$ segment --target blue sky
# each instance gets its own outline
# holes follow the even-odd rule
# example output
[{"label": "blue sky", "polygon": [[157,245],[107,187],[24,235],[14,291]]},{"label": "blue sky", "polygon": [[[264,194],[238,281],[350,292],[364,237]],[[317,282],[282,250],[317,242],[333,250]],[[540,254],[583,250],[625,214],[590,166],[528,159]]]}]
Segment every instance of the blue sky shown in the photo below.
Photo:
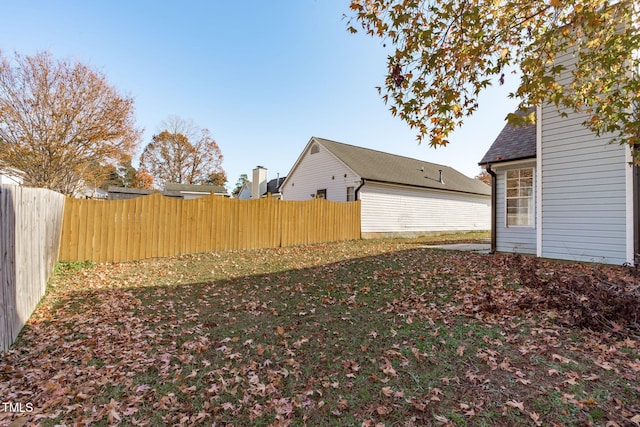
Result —
[{"label": "blue sky", "polygon": [[135,98],[137,124],[144,129],[139,151],[148,143],[162,121],[171,115],[192,120],[201,127],[209,129],[222,150],[229,189],[233,187],[241,173],[250,174],[255,165],[266,166],[270,178],[286,175],[311,137],[316,136],[451,166],[472,178],[481,171],[477,164],[504,125],[504,117],[518,105],[506,96],[516,83],[514,76],[505,86],[496,85],[480,97],[480,110],[452,135],[450,146],[436,149],[417,144],[414,133],[401,121],[391,115],[375,90],[384,81],[386,53],[381,41],[362,34],[348,34],[343,14],[348,14],[348,0],[149,1],[145,0],[75,1],[14,0],[3,3],[3,22],[0,28],[0,50],[9,57],[16,51],[25,55],[48,49],[56,58],[79,60],[102,72],[119,91]]}]

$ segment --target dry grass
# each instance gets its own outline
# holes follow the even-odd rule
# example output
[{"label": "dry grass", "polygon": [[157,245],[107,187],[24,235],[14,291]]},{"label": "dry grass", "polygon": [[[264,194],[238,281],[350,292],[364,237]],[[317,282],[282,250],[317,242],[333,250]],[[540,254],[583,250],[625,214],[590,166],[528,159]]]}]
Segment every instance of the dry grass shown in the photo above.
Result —
[{"label": "dry grass", "polygon": [[[6,401],[32,404],[33,411],[19,414],[0,410],[0,424],[85,425],[408,425],[572,425],[632,426],[640,423],[640,343],[623,330],[599,332],[568,325],[563,311],[512,306],[526,295],[535,296],[536,290],[521,286],[517,258],[427,249],[408,240],[360,241],[277,249],[201,254],[128,263],[61,268],[45,298],[11,351],[0,361],[0,393]],[[633,283],[636,279],[625,269],[543,261],[540,268],[568,274],[584,274],[595,268],[609,280]],[[512,309],[495,312],[481,308],[488,289],[493,302]]]}]

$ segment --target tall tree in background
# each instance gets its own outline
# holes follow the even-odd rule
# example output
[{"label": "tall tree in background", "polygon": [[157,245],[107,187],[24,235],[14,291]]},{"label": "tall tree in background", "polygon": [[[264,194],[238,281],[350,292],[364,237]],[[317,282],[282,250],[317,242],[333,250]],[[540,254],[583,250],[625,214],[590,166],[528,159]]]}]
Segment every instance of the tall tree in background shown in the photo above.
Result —
[{"label": "tall tree in background", "polygon": [[153,177],[143,168],[136,170],[131,163],[131,158],[127,158],[126,160],[122,161],[117,165],[108,165],[107,168],[108,173],[107,177],[100,186],[101,189],[106,190],[111,186],[131,188],[153,189]]},{"label": "tall tree in background", "polygon": [[131,183],[131,188],[150,189],[154,189],[154,182],[153,178],[149,172],[144,168],[139,168],[136,172]]},{"label": "tall tree in background", "polygon": [[116,165],[108,165],[106,169],[108,173],[107,177],[100,186],[101,189],[106,190],[111,186],[124,187],[128,188],[133,187],[133,181],[137,171],[132,165],[131,158],[129,158],[120,162]]},{"label": "tall tree in background", "polygon": [[226,172],[222,171],[218,172],[215,172],[209,175],[209,176],[205,182],[206,184],[220,186],[224,186],[228,180],[227,177]]},{"label": "tall tree in background", "polygon": [[[352,32],[358,31],[351,23],[354,18],[368,34],[381,38],[394,48],[388,57],[386,83],[378,89],[384,101],[391,104],[390,110],[416,130],[419,142],[425,140],[432,146],[447,145],[448,135],[478,108],[478,94],[493,83],[503,83],[510,73],[520,75],[520,86],[510,96],[521,99],[521,110],[546,102],[554,103],[560,111],[584,111],[589,117],[584,124],[599,135],[611,132],[614,136],[613,141],[633,146],[640,143],[640,95],[639,56],[632,56],[640,46],[639,26],[633,24],[634,0],[411,0],[351,0],[352,19],[348,28]],[[567,68],[554,62],[557,55],[568,51],[575,51],[575,66]],[[509,114],[509,122],[516,124],[533,120],[533,116],[521,117]]]},{"label": "tall tree in background", "polygon": [[183,120],[175,116],[171,116],[161,124],[162,131],[152,137],[152,141],[145,148],[140,159],[140,166],[148,171],[153,177],[155,182],[161,184],[172,182],[184,184],[214,184],[223,185],[226,181],[226,175],[221,166],[223,158],[220,148],[212,137],[207,129],[201,129],[192,122]]},{"label": "tall tree in background", "polygon": [[490,186],[492,186],[492,178],[490,174],[485,170],[483,170],[474,178],[481,181],[486,184]]},{"label": "tall tree in background", "polygon": [[109,173],[108,164],[114,165],[131,157],[140,133],[135,126],[133,98],[121,96],[107,81],[104,75],[80,63],[54,59],[47,51],[30,56],[23,56],[16,53],[12,61],[0,53],[0,165],[9,166],[24,172],[25,185],[48,188],[71,196],[80,186],[98,186]]},{"label": "tall tree in background", "polygon": [[232,192],[232,196],[237,197],[245,183],[249,182],[248,175],[246,174],[241,174]]}]

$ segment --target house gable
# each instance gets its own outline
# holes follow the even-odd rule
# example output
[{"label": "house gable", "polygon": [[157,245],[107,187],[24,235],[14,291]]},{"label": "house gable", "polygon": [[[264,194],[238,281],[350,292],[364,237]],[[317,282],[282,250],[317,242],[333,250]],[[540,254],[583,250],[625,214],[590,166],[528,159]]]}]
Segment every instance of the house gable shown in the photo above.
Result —
[{"label": "house gable", "polygon": [[334,201],[347,201],[347,187],[357,188],[361,182],[361,177],[339,159],[319,141],[312,137],[280,187],[284,200],[305,200],[315,197],[319,190],[326,190],[326,199]]},{"label": "house gable", "polygon": [[245,181],[242,186],[237,195],[238,200],[246,200],[251,199],[251,188],[252,184],[251,181]]}]

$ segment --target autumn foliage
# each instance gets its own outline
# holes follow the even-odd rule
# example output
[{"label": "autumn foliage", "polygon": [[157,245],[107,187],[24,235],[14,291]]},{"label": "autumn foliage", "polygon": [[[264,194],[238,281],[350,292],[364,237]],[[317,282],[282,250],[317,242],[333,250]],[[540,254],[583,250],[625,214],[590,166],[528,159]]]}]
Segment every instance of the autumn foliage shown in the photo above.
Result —
[{"label": "autumn foliage", "polygon": [[485,170],[484,170],[478,174],[475,178],[490,186],[492,186],[492,178],[490,174]]},{"label": "autumn foliage", "polygon": [[153,189],[154,188],[153,184],[154,180],[150,173],[144,168],[141,168],[136,171],[132,181],[131,188],[149,189]]},{"label": "autumn foliage", "polygon": [[168,183],[224,185],[227,179],[221,165],[223,158],[220,148],[207,129],[201,129],[191,122],[172,116],[163,123],[164,129],[152,137],[152,141],[146,146],[140,158],[140,166],[146,170],[153,178],[155,183],[162,185]]},{"label": "autumn foliage", "polygon": [[633,269],[628,277],[610,277],[605,269],[587,268],[582,271],[575,269],[547,269],[535,258],[527,258],[516,254],[512,260],[513,267],[518,271],[520,284],[534,292],[523,292],[516,301],[505,306],[498,296],[495,302],[491,290],[487,289],[478,305],[489,312],[505,312],[513,309],[536,310],[555,310],[562,315],[562,320],[569,325],[596,330],[619,333],[625,331],[629,334],[634,334],[640,337],[640,289],[637,284],[639,275],[637,270]]},{"label": "autumn foliage", "polygon": [[0,166],[9,166],[24,172],[25,185],[48,188],[70,195],[83,186],[99,186],[109,174],[109,166],[131,158],[139,135],[135,126],[133,98],[121,95],[107,81],[104,75],[78,62],[55,60],[47,51],[30,56],[16,54],[12,60],[0,54]]},{"label": "autumn foliage", "polygon": [[[636,107],[640,101],[639,56],[634,54],[640,46],[639,27],[632,20],[637,18],[637,2],[630,0],[615,1],[605,0],[535,1],[525,0],[472,1],[467,0],[351,0],[352,17],[348,27],[351,32],[358,32],[358,27],[372,36],[381,38],[389,48],[386,79],[378,89],[394,116],[398,116],[417,132],[417,138],[433,146],[446,145],[451,132],[478,109],[478,95],[490,85],[503,83],[507,79],[518,79],[520,86],[510,95],[521,100],[519,109],[524,110],[543,103],[555,105],[561,114],[574,111],[587,113],[585,125],[599,135],[609,135],[613,141],[634,146],[640,142],[640,111]],[[567,67],[556,62],[558,56],[567,52],[572,53],[576,61]],[[508,119],[515,124],[533,120],[533,116],[523,117],[512,114]]]}]

